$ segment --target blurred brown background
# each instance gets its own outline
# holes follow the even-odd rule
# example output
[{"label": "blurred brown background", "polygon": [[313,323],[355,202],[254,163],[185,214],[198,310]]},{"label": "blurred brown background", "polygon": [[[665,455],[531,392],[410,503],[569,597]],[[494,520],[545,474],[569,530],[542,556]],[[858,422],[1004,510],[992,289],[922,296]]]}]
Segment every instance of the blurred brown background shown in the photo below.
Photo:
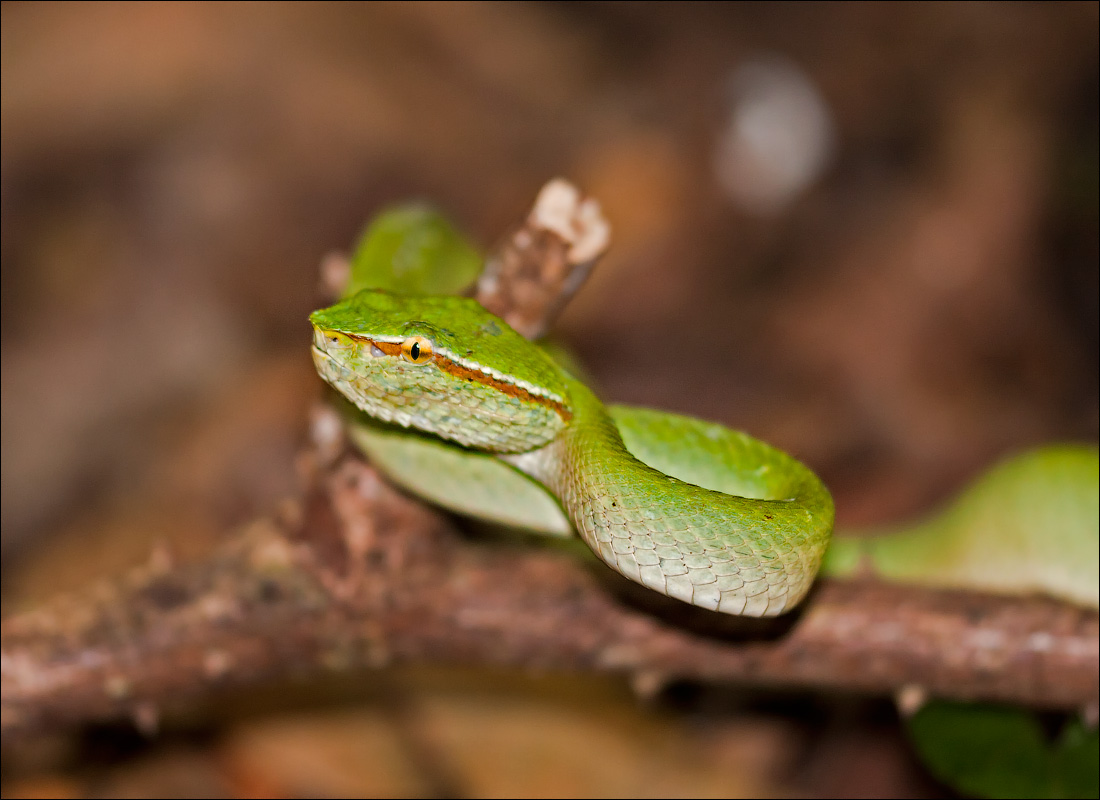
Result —
[{"label": "blurred brown background", "polygon": [[[317,265],[326,252],[350,248],[365,221],[386,204],[417,197],[436,204],[486,249],[518,221],[548,177],[564,175],[600,200],[613,227],[613,248],[558,328],[585,359],[603,396],[714,418],[783,446],[817,468],[835,492],[841,526],[873,525],[923,513],[1000,454],[1052,439],[1096,441],[1098,425],[1098,4],[1064,4],[193,4],[2,4],[2,545],[5,612],[144,560],[159,543],[193,557],[292,492],[307,407],[321,389],[308,360],[306,314],[318,304]],[[919,794],[930,790],[880,707],[816,705],[814,713],[726,697],[730,713],[697,720],[701,689],[643,711],[617,683],[408,672],[386,676],[378,695],[343,686],[297,713],[262,697],[234,712],[200,713],[150,744],[117,729],[51,743],[3,760],[7,793],[399,794],[700,793]],[[408,701],[397,710],[378,699],[397,693]]]}]

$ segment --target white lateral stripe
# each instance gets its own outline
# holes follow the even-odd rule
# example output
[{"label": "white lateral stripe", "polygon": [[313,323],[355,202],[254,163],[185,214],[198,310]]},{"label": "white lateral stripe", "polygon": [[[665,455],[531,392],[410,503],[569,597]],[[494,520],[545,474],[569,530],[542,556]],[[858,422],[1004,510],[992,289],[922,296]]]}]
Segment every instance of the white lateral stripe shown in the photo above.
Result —
[{"label": "white lateral stripe", "polygon": [[547,398],[558,403],[564,403],[563,399],[557,394],[513,376],[502,373],[497,370],[459,356],[444,348],[434,348],[435,352],[441,355],[456,364],[472,371],[479,371],[497,380],[523,389],[530,394]]},{"label": "white lateral stripe", "polygon": [[[560,404],[564,404],[564,400],[557,394],[523,380],[459,356],[445,348],[438,347],[433,343],[433,351],[451,361],[471,371],[479,371],[499,381],[521,388],[531,394],[552,400]],[[363,333],[357,334],[374,341],[393,344],[402,344],[409,336],[399,336],[379,335]]]}]

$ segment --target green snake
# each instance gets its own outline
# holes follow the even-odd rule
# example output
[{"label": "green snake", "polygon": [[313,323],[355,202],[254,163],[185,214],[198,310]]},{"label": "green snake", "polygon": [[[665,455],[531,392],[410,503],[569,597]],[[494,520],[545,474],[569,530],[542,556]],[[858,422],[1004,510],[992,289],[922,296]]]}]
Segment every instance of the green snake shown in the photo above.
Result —
[{"label": "green snake", "polygon": [[[412,493],[462,514],[553,535],[577,533],[600,559],[629,579],[668,596],[706,609],[746,616],[774,616],[792,608],[804,598],[829,546],[834,514],[830,492],[808,468],[772,446],[720,425],[661,411],[604,403],[557,359],[468,298],[419,293],[439,282],[388,276],[409,248],[429,276],[453,249],[438,244],[451,235],[439,220],[414,216],[380,218],[360,246],[344,299],[312,314],[314,363],[321,377],[361,411],[349,429],[353,441],[394,481]],[[848,575],[865,566],[889,579],[1000,591],[1041,591],[1095,607],[1097,603],[1097,448],[1069,447],[1037,452],[996,470],[937,520],[872,542],[840,542],[828,552],[827,569]]]}]

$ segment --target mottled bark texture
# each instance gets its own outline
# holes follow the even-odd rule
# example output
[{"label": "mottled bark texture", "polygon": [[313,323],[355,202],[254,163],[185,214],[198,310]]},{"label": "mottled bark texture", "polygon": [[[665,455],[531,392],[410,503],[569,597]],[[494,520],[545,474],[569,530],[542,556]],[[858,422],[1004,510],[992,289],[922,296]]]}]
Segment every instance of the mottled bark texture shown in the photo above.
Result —
[{"label": "mottled bark texture", "polygon": [[445,517],[392,489],[356,455],[342,454],[332,463],[315,466],[304,501],[279,519],[256,522],[209,560],[183,569],[151,565],[106,588],[58,601],[3,622],[2,724],[5,735],[130,714],[146,718],[163,703],[225,687],[251,685],[280,676],[424,661],[505,665],[526,668],[617,672],[632,676],[640,687],[657,688],[675,679],[888,693],[915,686],[934,696],[1002,701],[1054,708],[1076,708],[1097,702],[1098,620],[1096,613],[1052,601],[921,590],[867,582],[823,581],[800,613],[778,621],[741,620],[702,612],[630,586],[594,560],[554,551],[525,540],[513,547],[464,535]]}]

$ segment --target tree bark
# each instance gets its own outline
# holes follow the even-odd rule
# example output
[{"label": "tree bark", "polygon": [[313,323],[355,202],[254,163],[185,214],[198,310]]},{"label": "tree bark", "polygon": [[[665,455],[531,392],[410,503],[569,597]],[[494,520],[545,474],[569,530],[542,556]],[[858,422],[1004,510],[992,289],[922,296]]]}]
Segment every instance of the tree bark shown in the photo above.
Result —
[{"label": "tree bark", "polygon": [[157,564],[137,571],[110,588],[64,599],[2,623],[2,729],[5,737],[129,714],[150,720],[161,705],[231,686],[247,686],[282,676],[423,661],[504,665],[529,669],[613,672],[633,677],[639,687],[654,690],[675,679],[740,682],[746,685],[892,693],[914,686],[933,696],[1070,709],[1097,703],[1098,614],[1055,601],[933,591],[869,582],[822,581],[801,612],[776,621],[745,620],[702,612],[650,592],[638,592],[600,563],[522,540],[514,546],[469,539],[446,517],[397,492],[356,456],[344,453],[333,465],[317,467],[299,509],[252,525],[209,560],[180,570]]}]

